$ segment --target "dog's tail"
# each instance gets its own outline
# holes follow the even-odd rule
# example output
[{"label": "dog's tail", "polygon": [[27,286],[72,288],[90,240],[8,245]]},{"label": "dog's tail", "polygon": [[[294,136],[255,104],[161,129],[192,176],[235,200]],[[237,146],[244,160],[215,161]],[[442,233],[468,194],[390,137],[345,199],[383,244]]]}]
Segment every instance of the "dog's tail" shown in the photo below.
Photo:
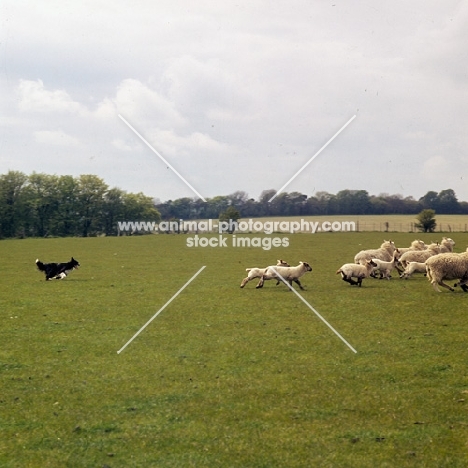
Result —
[{"label": "dog's tail", "polygon": [[35,264],[36,262],[37,268],[41,271],[45,271],[44,266],[44,264],[38,259],[37,258]]}]

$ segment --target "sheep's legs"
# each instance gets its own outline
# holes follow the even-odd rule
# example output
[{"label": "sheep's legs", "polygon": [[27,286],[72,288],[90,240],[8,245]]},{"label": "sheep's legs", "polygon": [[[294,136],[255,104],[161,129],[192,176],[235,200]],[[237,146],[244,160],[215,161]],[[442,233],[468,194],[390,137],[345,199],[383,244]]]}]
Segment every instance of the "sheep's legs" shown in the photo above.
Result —
[{"label": "sheep's legs", "polygon": [[434,279],[432,282],[432,284],[434,288],[437,292],[441,292],[438,286],[441,286],[448,289],[453,292],[454,290],[453,288],[446,284],[442,281],[441,280],[438,284]]},{"label": "sheep's legs", "polygon": [[245,288],[243,287],[252,279],[254,278],[252,278],[247,277],[243,279],[240,286],[241,288]]},{"label": "sheep's legs", "polygon": [[359,283],[355,281],[350,277],[347,277],[346,275],[342,274],[342,280],[349,283],[351,285],[356,285]]}]

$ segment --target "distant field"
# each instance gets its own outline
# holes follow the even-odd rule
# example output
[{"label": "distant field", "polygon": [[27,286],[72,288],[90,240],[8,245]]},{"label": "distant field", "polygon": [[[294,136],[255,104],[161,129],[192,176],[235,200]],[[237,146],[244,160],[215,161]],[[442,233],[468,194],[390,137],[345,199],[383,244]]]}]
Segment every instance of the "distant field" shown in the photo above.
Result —
[{"label": "distant field", "polygon": [[[414,226],[416,220],[414,215],[367,215],[363,216],[345,215],[331,215],[329,216],[307,216],[258,218],[254,218],[255,221],[278,221],[282,220],[287,221],[297,221],[302,219],[321,223],[325,222],[344,221],[353,221],[356,226],[356,230],[360,232],[369,232],[373,231],[386,232],[419,232]],[[435,232],[468,232],[468,215],[436,215],[437,227]]]},{"label": "distant field", "polygon": [[[219,247],[187,248],[187,235],[154,235],[112,238],[0,240],[2,291],[0,297],[1,342],[0,353],[0,466],[5,468],[148,467],[465,467],[468,454],[468,346],[468,294],[459,291],[436,293],[422,275],[408,280],[365,280],[361,289],[345,284],[334,271],[362,248],[377,247],[384,240],[382,233],[353,233],[272,235],[289,239],[289,247],[263,248]],[[358,352],[354,355],[287,287],[268,281],[263,289],[255,290],[255,280],[242,289],[238,288],[247,268],[275,263],[278,257],[293,263],[309,261],[314,269],[302,279],[307,291],[300,292]],[[83,266],[63,281],[45,282],[33,261],[67,260],[72,254]],[[116,353],[203,265],[207,268],[120,354]],[[413,233],[391,233],[396,245],[407,246],[417,236]],[[453,233],[457,252],[468,246],[468,233]],[[418,234],[424,241],[439,240],[442,236]]]}]

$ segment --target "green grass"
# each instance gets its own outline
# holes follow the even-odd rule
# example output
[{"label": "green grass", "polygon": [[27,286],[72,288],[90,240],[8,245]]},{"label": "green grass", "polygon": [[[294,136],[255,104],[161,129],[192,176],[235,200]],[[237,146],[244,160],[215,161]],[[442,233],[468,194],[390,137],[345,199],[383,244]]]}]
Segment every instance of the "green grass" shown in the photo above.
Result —
[{"label": "green grass", "polygon": [[[9,240],[0,242],[2,289],[0,297],[1,342],[0,353],[0,466],[5,467],[247,467],[465,467],[468,453],[467,293],[435,292],[424,277],[390,281],[364,280],[362,288],[350,287],[334,272],[360,249],[381,245],[382,233],[337,233],[315,235],[289,235],[290,247],[267,250],[259,248],[186,248],[184,235],[164,235],[114,238]],[[255,290],[255,280],[242,289],[238,288],[247,267],[274,264],[281,257],[293,264],[304,259],[314,267],[302,280],[307,290],[301,293],[359,352],[351,352],[294,294],[268,280],[262,290]],[[83,266],[64,280],[46,282],[33,263],[37,257],[44,261],[64,260],[73,255]],[[119,355],[118,350],[205,264],[205,270]],[[459,252],[468,246],[468,233],[452,234]],[[408,246],[415,234],[391,234],[397,245]],[[427,242],[439,236],[417,235]]]}]

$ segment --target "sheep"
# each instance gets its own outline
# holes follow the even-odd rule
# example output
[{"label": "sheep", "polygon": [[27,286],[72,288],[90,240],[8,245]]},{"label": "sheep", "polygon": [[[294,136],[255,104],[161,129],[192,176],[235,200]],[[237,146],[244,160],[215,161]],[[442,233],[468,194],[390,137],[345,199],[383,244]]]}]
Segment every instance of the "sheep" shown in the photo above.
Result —
[{"label": "sheep", "polygon": [[440,253],[440,247],[438,243],[431,243],[426,250],[421,250],[409,251],[405,253],[400,257],[399,261],[401,265],[405,268],[409,262],[413,261],[420,262],[424,262],[429,258]]},{"label": "sheep", "polygon": [[[243,288],[250,281],[251,281],[256,278],[260,278],[265,272],[268,267],[264,268],[247,268],[246,271],[248,271],[248,276],[242,280],[240,287]],[[287,267],[291,266],[288,263],[281,259],[277,260],[277,266],[283,266]],[[280,281],[278,281],[277,284],[278,285]]]},{"label": "sheep", "polygon": [[[458,283],[454,284],[454,287],[460,286],[464,292],[468,292],[468,270],[464,275],[459,281]],[[467,250],[468,252],[468,249]]]},{"label": "sheep", "polygon": [[[350,263],[342,265],[340,269],[337,270],[336,274],[341,273],[343,280],[347,282],[351,285],[357,285],[361,288],[362,279],[369,277],[373,269],[377,264],[372,260],[364,260],[362,264],[356,264]],[[353,277],[357,278],[357,281],[353,280]]]},{"label": "sheep", "polygon": [[379,269],[380,275],[380,279],[387,278],[385,279],[390,280],[391,276],[390,274],[395,267],[398,261],[398,256],[399,252],[398,249],[393,253],[392,261],[388,262],[384,261],[374,258],[371,260],[378,266],[374,268],[374,272]]},{"label": "sheep", "polygon": [[[425,250],[427,247],[425,243],[421,240],[417,239],[411,243],[410,247],[398,248],[399,253],[398,258],[399,258],[405,253],[409,251],[416,251]],[[400,275],[403,273],[404,269],[400,267],[398,263],[395,267]]]},{"label": "sheep", "polygon": [[292,290],[292,284],[293,280],[298,285],[301,290],[305,290],[304,289],[299,280],[307,271],[312,271],[312,267],[306,262],[299,262],[299,265],[294,267],[272,266],[268,267],[265,272],[260,279],[259,283],[257,284],[256,288],[262,288],[265,280],[269,280],[274,278],[278,278],[289,282],[290,288]]},{"label": "sheep", "polygon": [[376,258],[380,260],[387,261],[391,261],[393,254],[396,249],[395,245],[393,241],[388,241],[384,240],[379,249],[362,250],[356,254],[354,260],[356,264],[360,264],[364,260],[372,260],[372,258]]},{"label": "sheep", "polygon": [[449,253],[453,252],[453,248],[455,244],[455,243],[452,238],[443,237],[443,238],[440,244],[440,253]]},{"label": "sheep", "polygon": [[433,287],[437,292],[441,292],[438,286],[442,286],[454,292],[454,289],[443,282],[445,280],[451,280],[456,279],[461,280],[457,284],[461,286],[464,291],[468,293],[468,287],[466,287],[468,280],[468,252],[461,253],[446,253],[436,255],[426,260],[427,276]]},{"label": "sheep", "polygon": [[421,250],[425,250],[427,246],[426,245],[422,240],[416,239],[411,243],[410,247],[400,248],[397,249],[399,250],[401,255],[402,255],[408,251]]},{"label": "sheep", "polygon": [[424,273],[426,276],[426,264],[422,262],[409,262],[400,277],[401,278],[407,279],[415,273]]}]

